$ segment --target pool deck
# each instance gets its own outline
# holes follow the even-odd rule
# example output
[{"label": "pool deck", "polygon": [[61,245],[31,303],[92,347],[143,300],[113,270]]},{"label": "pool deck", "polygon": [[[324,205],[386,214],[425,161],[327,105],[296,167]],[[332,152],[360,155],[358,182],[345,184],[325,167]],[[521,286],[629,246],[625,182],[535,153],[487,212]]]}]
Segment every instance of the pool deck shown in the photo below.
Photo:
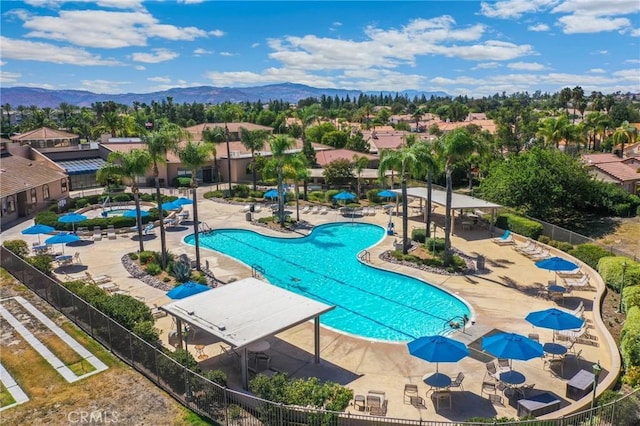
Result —
[{"label": "pool deck", "polygon": [[[517,404],[498,391],[503,404],[492,404],[481,389],[485,373],[484,354],[472,350],[472,355],[457,363],[440,363],[439,371],[454,377],[459,371],[465,374],[463,388],[452,391],[452,409],[444,405],[437,411],[422,377],[427,373],[435,372],[435,365],[409,355],[405,344],[370,341],[321,328],[321,361],[320,365],[313,364],[313,325],[305,323],[269,338],[271,366],[295,377],[316,376],[323,380],[331,380],[352,388],[355,394],[366,395],[369,390],[383,390],[388,401],[386,417],[420,420],[461,421],[475,416],[490,417],[499,416],[516,417]],[[379,260],[380,253],[393,248],[394,240],[400,240],[402,219],[394,216],[396,236],[388,236],[379,244],[371,248],[371,263],[375,266],[407,274],[426,281],[464,299],[472,308],[472,323],[462,331],[455,332],[450,336],[476,348],[482,336],[495,330],[525,334],[538,333],[542,343],[552,341],[552,331],[531,326],[524,318],[530,312],[558,306],[555,302],[536,296],[555,275],[536,267],[532,261],[507,246],[500,246],[490,241],[488,230],[481,228],[463,230],[459,226],[451,241],[455,248],[471,256],[485,255],[487,272],[466,276],[446,276]],[[589,271],[594,290],[575,290],[564,299],[564,307],[571,309],[583,302],[593,344],[575,344],[575,351],[581,351],[580,360],[567,360],[561,377],[552,374],[541,359],[513,362],[513,368],[526,376],[526,383],[535,385],[534,391],[552,392],[562,400],[561,410],[545,416],[554,418],[588,406],[591,401],[591,394],[576,402],[565,397],[566,382],[583,368],[589,371],[597,360],[603,368],[598,393],[613,385],[620,367],[620,359],[616,345],[599,318],[599,301],[604,285],[599,275],[582,263],[582,271]],[[115,240],[104,239],[81,246],[65,248],[68,254],[77,252],[92,275],[108,275],[124,290],[142,299],[151,307],[171,302],[164,292],[129,276],[120,259],[124,254],[138,250],[138,242],[128,236],[119,235]],[[271,235],[297,237],[296,233],[282,233],[248,223],[240,205],[201,199],[198,205],[200,221],[208,224],[210,228],[245,228]],[[188,347],[196,354],[194,345],[202,343],[207,359],[201,362],[202,369],[223,368],[229,376],[229,383],[232,388],[238,388],[239,379],[234,357],[221,355],[220,343],[197,334]],[[208,262],[217,279],[227,282],[251,276],[251,269],[227,257],[202,248],[202,263]],[[169,249],[176,254],[186,253],[195,259],[194,248],[183,243],[182,239],[193,231],[191,222],[186,222],[186,226],[169,228],[166,234]],[[314,224],[353,220],[331,210],[326,214],[300,213],[300,218]],[[27,221],[2,232],[1,240],[24,239],[30,243],[37,240],[37,236],[21,235],[20,231],[34,222]],[[404,384],[416,384],[423,404],[414,406],[404,400]],[[376,215],[354,219],[387,227],[388,215],[379,210]],[[170,317],[157,319],[164,343],[168,345],[168,334],[174,326]],[[145,249],[160,250],[159,229],[156,237],[145,241]],[[410,217],[409,229],[425,225],[417,217]],[[442,221],[443,208],[436,209],[436,222]],[[256,217],[270,216],[270,209],[263,209]],[[77,272],[85,269],[74,265],[67,272]],[[210,188],[199,188],[199,196]],[[551,249],[552,254],[568,255]],[[347,410],[359,414],[353,406]]]}]

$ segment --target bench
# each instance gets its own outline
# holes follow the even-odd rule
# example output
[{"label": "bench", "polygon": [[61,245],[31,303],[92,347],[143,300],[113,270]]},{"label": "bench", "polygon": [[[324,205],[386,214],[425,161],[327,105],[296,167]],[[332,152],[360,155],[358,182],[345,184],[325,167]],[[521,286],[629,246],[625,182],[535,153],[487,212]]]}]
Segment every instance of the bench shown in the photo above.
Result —
[{"label": "bench", "polygon": [[519,400],[517,413],[519,417],[532,416],[537,417],[560,409],[561,401],[554,395],[545,391],[545,393]]},{"label": "bench", "polygon": [[582,369],[567,382],[566,387],[566,397],[574,400],[578,400],[587,395],[591,392],[593,388],[594,378],[595,377],[593,373],[586,370]]}]

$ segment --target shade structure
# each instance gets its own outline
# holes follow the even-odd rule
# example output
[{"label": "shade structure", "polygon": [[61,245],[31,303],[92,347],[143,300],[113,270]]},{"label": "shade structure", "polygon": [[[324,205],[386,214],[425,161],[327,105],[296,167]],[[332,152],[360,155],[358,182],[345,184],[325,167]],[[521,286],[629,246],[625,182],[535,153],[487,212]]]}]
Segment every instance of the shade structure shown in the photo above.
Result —
[{"label": "shade structure", "polygon": [[177,199],[172,202],[176,204],[181,206],[193,204],[193,201],[190,199],[185,197],[181,197]]},{"label": "shade structure", "polygon": [[556,272],[559,271],[570,271],[578,269],[578,265],[574,263],[560,257],[555,256],[553,257],[535,262],[536,267],[543,269]]},{"label": "shade structure", "polygon": [[534,358],[543,356],[544,352],[541,344],[527,337],[513,333],[499,333],[482,339],[482,349],[487,352],[499,358],[522,360],[528,360]]},{"label": "shade structure", "polygon": [[384,190],[376,194],[380,197],[385,198],[392,198],[398,196],[396,195],[399,195],[394,192],[389,190]]},{"label": "shade structure", "polygon": [[456,362],[465,357],[469,354],[467,347],[461,342],[439,335],[421,337],[407,344],[408,348],[410,354],[424,360],[431,362],[436,362],[436,372],[438,372],[438,362]]},{"label": "shade structure", "polygon": [[[125,217],[133,218],[137,218],[137,210],[135,209],[130,209],[126,211],[125,211],[122,216]],[[147,217],[150,215],[148,211],[144,210],[140,210],[140,216],[143,217]]]},{"label": "shade structure", "polygon": [[21,231],[22,234],[27,235],[38,235],[38,241],[40,244],[40,234],[44,234],[54,232],[55,228],[45,225],[40,224],[36,224]]},{"label": "shade structure", "polygon": [[62,250],[64,254],[64,244],[72,242],[79,241],[80,239],[78,236],[72,233],[60,233],[49,238],[45,240],[45,244],[62,244]]},{"label": "shade structure", "polygon": [[58,222],[63,223],[70,223],[72,224],[72,228],[75,232],[75,223],[81,222],[87,220],[87,217],[83,215],[76,213],[68,213],[58,218]]},{"label": "shade structure", "polygon": [[264,198],[277,198],[278,196],[278,191],[275,189],[271,189],[264,194]]},{"label": "shade structure", "polygon": [[583,320],[567,312],[554,308],[533,312],[532,312],[527,315],[525,319],[534,326],[556,330],[564,330],[577,329],[581,328],[584,322]]},{"label": "shade structure", "polygon": [[181,299],[210,290],[212,289],[205,285],[194,282],[188,282],[177,286],[168,292],[167,291],[167,296],[173,299]]},{"label": "shade structure", "polygon": [[334,199],[344,201],[349,201],[355,199],[356,197],[355,195],[349,192],[344,191],[337,194],[332,198]]},{"label": "shade structure", "polygon": [[174,201],[168,202],[163,203],[161,206],[162,210],[179,210],[182,206],[182,205],[175,202],[175,199]]}]

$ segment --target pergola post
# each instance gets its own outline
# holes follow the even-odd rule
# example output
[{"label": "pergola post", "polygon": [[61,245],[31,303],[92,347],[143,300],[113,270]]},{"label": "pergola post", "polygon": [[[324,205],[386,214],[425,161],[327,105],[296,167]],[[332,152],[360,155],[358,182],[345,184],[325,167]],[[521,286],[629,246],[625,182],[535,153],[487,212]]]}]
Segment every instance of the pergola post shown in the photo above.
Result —
[{"label": "pergola post", "polygon": [[183,348],[183,340],[182,325],[182,321],[179,317],[174,317],[176,321],[177,332],[178,340],[178,348],[182,350]]},{"label": "pergola post", "polygon": [[245,346],[241,351],[241,357],[240,361],[241,363],[241,379],[243,387],[246,391],[248,388],[248,361],[247,350]]},{"label": "pergola post", "polygon": [[314,318],[314,360],[315,364],[319,364],[320,362],[320,319],[318,314]]}]

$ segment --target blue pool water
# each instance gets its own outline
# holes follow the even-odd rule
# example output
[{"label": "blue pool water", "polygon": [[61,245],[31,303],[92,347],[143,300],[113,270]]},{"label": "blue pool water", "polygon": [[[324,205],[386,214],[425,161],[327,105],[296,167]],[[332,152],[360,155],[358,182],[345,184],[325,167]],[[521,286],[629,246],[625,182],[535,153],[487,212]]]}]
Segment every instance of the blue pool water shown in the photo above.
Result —
[{"label": "blue pool water", "polygon": [[[324,325],[344,332],[372,339],[388,341],[407,341],[421,336],[443,333],[450,318],[470,314],[468,307],[460,300],[446,292],[424,282],[401,274],[381,270],[359,262],[356,256],[359,252],[381,241],[385,231],[380,226],[358,223],[318,225],[309,236],[298,238],[281,238],[265,236],[252,231],[236,229],[219,229],[208,235],[201,234],[200,241],[202,247],[218,251],[241,261],[250,266],[257,265],[264,269],[266,278],[271,284],[337,307],[320,317]],[[184,240],[193,245],[193,234]]]}]

